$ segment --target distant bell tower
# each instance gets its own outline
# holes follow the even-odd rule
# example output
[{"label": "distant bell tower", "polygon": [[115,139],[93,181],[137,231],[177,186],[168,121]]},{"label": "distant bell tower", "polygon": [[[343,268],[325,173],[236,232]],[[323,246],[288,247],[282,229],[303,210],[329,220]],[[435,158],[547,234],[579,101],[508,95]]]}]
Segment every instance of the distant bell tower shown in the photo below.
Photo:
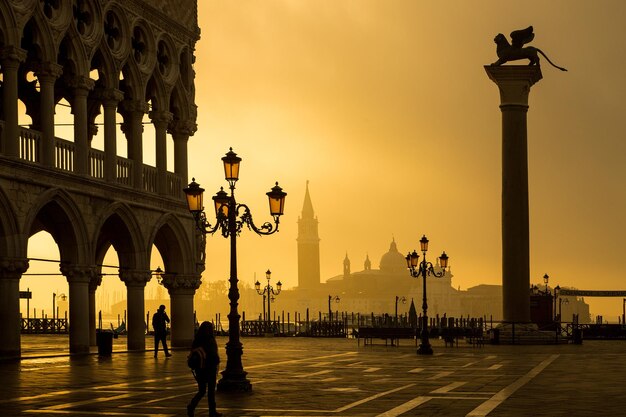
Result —
[{"label": "distant bell tower", "polygon": [[320,239],[318,233],[318,220],[315,216],[308,188],[309,180],[306,183],[306,191],[301,216],[298,220],[298,235],[297,239],[298,247],[298,287],[301,289],[317,288],[320,284],[320,262],[319,245]]},{"label": "distant bell tower", "polygon": [[350,262],[347,252],[344,260],[343,263],[343,271],[344,279],[349,277],[351,273]]}]

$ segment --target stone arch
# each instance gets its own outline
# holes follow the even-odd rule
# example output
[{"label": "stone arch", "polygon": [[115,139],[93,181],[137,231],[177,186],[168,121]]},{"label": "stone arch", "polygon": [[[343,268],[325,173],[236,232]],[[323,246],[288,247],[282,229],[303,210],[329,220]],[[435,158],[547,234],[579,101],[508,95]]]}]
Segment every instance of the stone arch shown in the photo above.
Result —
[{"label": "stone arch", "polygon": [[[66,35],[61,42],[58,51],[57,62],[63,66],[64,72],[68,75],[85,76],[89,76],[89,69],[90,61],[87,56],[85,49],[81,42],[81,39],[77,32],[75,27],[71,26]],[[65,70],[69,68],[69,72]]]},{"label": "stone arch", "polygon": [[148,265],[147,261],[148,257],[142,249],[146,247],[142,235],[137,219],[128,205],[118,202],[112,204],[105,209],[96,228],[95,239],[93,243],[95,264],[101,265],[108,249],[112,245],[116,251],[118,256],[120,269],[148,269]]},{"label": "stone arch", "polygon": [[107,89],[115,88],[119,88],[119,75],[120,71],[115,61],[115,59],[108,48],[102,44],[95,52],[91,60],[90,70],[98,70],[98,77],[97,86]]},{"label": "stone arch", "polygon": [[168,111],[169,107],[169,102],[167,88],[162,78],[158,74],[154,74],[150,79],[146,87],[146,92],[145,101],[151,103],[151,109],[154,111]]},{"label": "stone arch", "polygon": [[195,272],[187,269],[195,263],[191,249],[190,243],[187,238],[188,234],[185,227],[177,217],[171,213],[167,213],[160,217],[154,227],[148,243],[148,249],[155,245],[160,253],[164,263],[165,272],[169,274],[187,274]]},{"label": "stone arch", "polygon": [[[71,196],[65,190],[54,188],[41,194],[27,216],[24,226],[25,235],[28,238],[40,231],[44,230],[51,234],[58,246],[62,263],[89,265],[88,247],[89,241],[86,226],[84,222],[84,216]],[[23,253],[27,253],[27,239],[24,240]]]},{"label": "stone arch", "polygon": [[19,39],[17,29],[17,23],[13,14],[11,8],[6,2],[0,2],[0,47],[8,45],[16,45],[19,43]]},{"label": "stone arch", "polygon": [[129,58],[122,69],[122,73],[124,78],[120,83],[120,89],[124,94],[126,100],[144,100],[145,96],[145,85],[140,71],[133,59]]},{"label": "stone arch", "polygon": [[15,211],[10,201],[1,187],[0,190],[0,258],[5,257],[26,257],[25,253],[20,251],[19,237],[20,233],[19,227],[16,221]]},{"label": "stone arch", "polygon": [[191,115],[189,110],[192,104],[189,101],[189,97],[184,88],[180,78],[170,95],[169,111],[172,112],[174,121],[187,120],[191,118]]}]

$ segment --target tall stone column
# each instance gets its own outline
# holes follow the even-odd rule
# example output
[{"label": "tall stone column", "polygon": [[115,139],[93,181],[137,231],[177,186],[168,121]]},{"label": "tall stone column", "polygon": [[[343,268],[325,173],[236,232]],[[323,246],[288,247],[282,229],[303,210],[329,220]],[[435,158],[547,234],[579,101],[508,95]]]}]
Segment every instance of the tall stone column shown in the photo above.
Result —
[{"label": "tall stone column", "polygon": [[171,305],[171,345],[174,347],[186,347],[190,346],[193,340],[195,328],[194,317],[194,302],[193,298],[196,290],[200,285],[201,281],[199,275],[176,275],[167,273],[163,275],[163,285],[167,288],[170,295]]},{"label": "tall stone column", "polygon": [[66,277],[69,285],[69,325],[70,353],[89,353],[90,340],[89,305],[89,285],[95,273],[95,267],[67,264],[62,264],[60,268],[61,273]]},{"label": "tall stone column", "polygon": [[87,98],[89,92],[94,86],[94,81],[87,77],[79,76],[68,79],[68,85],[74,90],[74,94],[71,111],[74,116],[74,144],[75,148],[74,159],[74,172],[83,175],[89,175],[89,142]]},{"label": "tall stone column", "polygon": [[3,80],[3,95],[2,99],[4,116],[4,131],[3,135],[4,139],[1,150],[6,156],[19,157],[19,139],[18,116],[18,70],[20,63],[24,61],[26,57],[26,53],[23,49],[12,46],[7,46],[0,51],[0,61],[2,66]]},{"label": "tall stone column", "polygon": [[155,128],[156,156],[157,180],[157,192],[161,195],[167,195],[167,185],[166,181],[167,175],[167,127],[173,118],[173,114],[167,111],[152,111],[149,115]]},{"label": "tall stone column", "polygon": [[145,311],[144,292],[146,284],[151,279],[151,271],[147,270],[119,270],[120,279],[126,284],[127,290],[127,331],[128,337],[127,341],[129,350],[145,350],[145,336],[146,332],[145,321]]},{"label": "tall stone column", "polygon": [[62,67],[55,63],[49,62],[41,64],[35,73],[40,83],[40,103],[41,125],[42,134],[40,147],[41,163],[46,166],[51,167],[55,167],[55,136],[54,121],[55,107],[54,86],[57,79],[62,73]]},{"label": "tall stone column", "polygon": [[117,183],[117,160],[116,137],[116,117],[118,104],[123,98],[123,94],[120,90],[114,89],[109,89],[101,92],[104,116],[104,150],[105,154],[104,169],[104,176],[106,181],[112,183]]},{"label": "tall stone column", "polygon": [[527,139],[527,122],[528,100],[531,87],[543,77],[539,66],[484,66],[489,78],[497,84],[500,93],[502,118],[502,246],[503,320],[507,322],[530,323],[530,309],[529,228],[528,175]]},{"label": "tall stone column", "polygon": [[89,283],[89,342],[90,346],[97,346],[96,331],[97,326],[96,305],[96,298],[95,296],[97,288],[101,285],[102,279],[102,275],[98,274],[94,274],[91,279]]},{"label": "tall stone column", "polygon": [[143,117],[147,110],[147,105],[144,101],[136,100],[124,100],[122,103],[122,113],[124,117],[124,122],[122,125],[122,130],[126,135],[128,142],[128,158],[133,161],[132,175],[134,188],[140,190],[144,190],[143,177],[143,156],[142,139],[143,127],[142,123]]},{"label": "tall stone column", "polygon": [[21,323],[19,299],[19,281],[22,275],[28,268],[28,259],[10,259],[4,258],[0,260],[0,318],[0,357],[19,357],[21,352]]},{"label": "tall stone column", "polygon": [[177,120],[170,124],[170,130],[174,143],[174,172],[180,176],[183,186],[188,185],[188,140],[190,136],[194,134],[197,129],[197,124],[192,120]]}]

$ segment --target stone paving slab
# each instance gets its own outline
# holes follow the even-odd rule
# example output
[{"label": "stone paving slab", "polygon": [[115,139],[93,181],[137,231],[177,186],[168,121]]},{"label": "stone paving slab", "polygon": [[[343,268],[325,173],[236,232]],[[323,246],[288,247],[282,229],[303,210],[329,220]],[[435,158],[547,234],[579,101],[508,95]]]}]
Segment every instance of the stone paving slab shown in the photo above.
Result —
[{"label": "stone paving slab", "polygon": [[[412,343],[407,342],[398,347],[386,346],[380,342],[364,347],[351,339],[273,338],[245,338],[243,363],[253,387],[250,393],[217,393],[218,408],[225,416],[362,417],[429,416],[626,416],[626,341],[588,341],[581,345],[523,346],[487,346],[479,348],[460,343],[458,347],[444,347],[441,341],[432,341],[435,354],[431,357],[418,356]],[[122,337],[110,359],[94,355],[76,357],[47,355],[43,347],[23,350],[32,357],[12,362],[0,362],[0,416],[143,416],[164,417],[185,416],[185,406],[196,390],[195,382],[186,365],[186,350],[174,350],[172,358],[153,358],[152,352],[123,353],[124,346]],[[222,363],[226,362],[224,348],[227,338],[218,338]],[[208,416],[206,402],[202,401],[196,415]],[[48,338],[47,347],[55,346]]]}]

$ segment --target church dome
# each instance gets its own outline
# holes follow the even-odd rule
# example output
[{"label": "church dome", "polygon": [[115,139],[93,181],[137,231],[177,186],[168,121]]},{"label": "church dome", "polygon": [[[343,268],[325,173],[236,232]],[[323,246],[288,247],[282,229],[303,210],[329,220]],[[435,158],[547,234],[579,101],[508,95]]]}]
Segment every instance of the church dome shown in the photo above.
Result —
[{"label": "church dome", "polygon": [[406,272],[406,261],[404,256],[398,252],[396,244],[394,239],[391,243],[389,251],[382,256],[379,267],[382,272],[395,273]]}]

